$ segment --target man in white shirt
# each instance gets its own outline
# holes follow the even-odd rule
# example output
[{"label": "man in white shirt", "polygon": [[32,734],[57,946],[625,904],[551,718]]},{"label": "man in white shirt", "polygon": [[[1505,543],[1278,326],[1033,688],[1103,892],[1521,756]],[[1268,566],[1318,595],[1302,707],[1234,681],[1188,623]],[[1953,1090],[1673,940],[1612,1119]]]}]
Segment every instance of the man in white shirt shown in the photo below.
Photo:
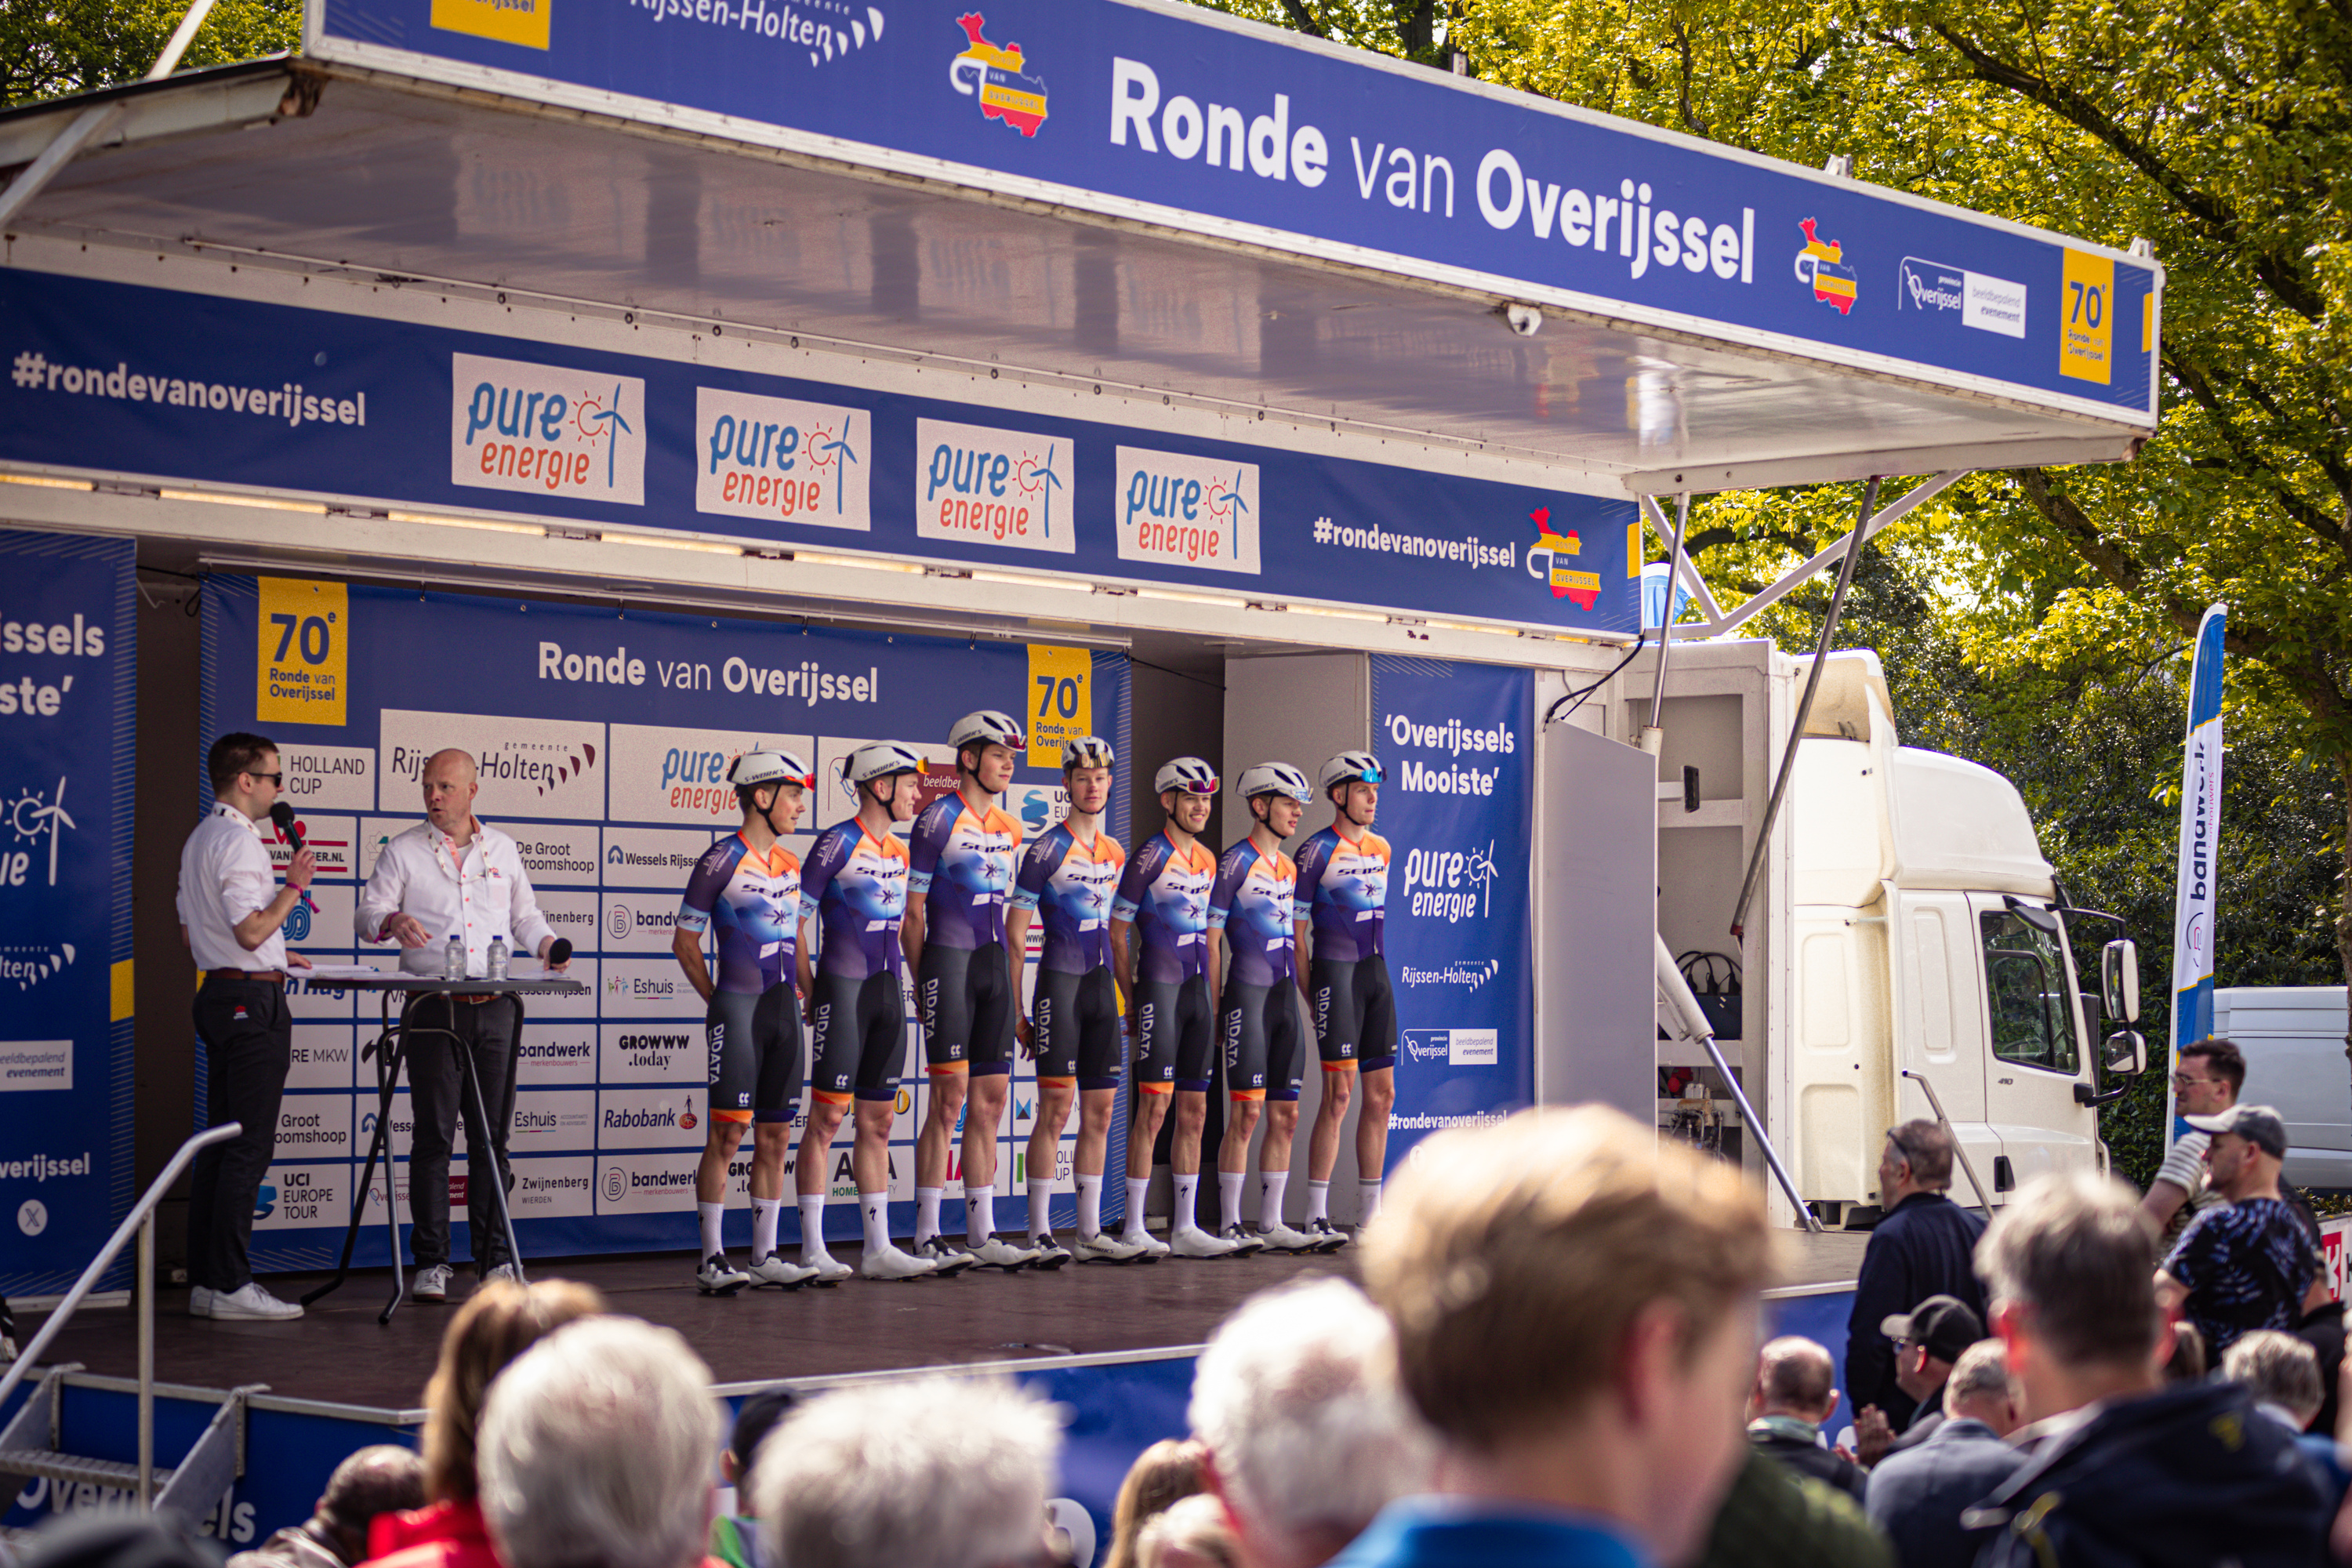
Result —
[{"label": "man in white shirt", "polygon": [[[2210,1135],[2191,1130],[2176,1140],[2142,1200],[2142,1209],[2164,1237],[2174,1237],[2198,1215],[2227,1201],[2208,1182],[2205,1162]],[[2207,1037],[2182,1047],[2173,1079],[2178,1113],[2183,1118],[2221,1115],[2234,1107],[2246,1073],[2243,1056],[2232,1041]]]},{"label": "man in white shirt", "polygon": [[308,961],[286,949],[282,928],[315,874],[315,859],[307,848],[294,855],[280,888],[258,826],[282,793],[282,773],[275,743],[257,734],[234,732],[218,737],[208,753],[207,769],[216,803],[184,846],[176,900],[182,934],[202,975],[192,1013],[205,1060],[207,1126],[240,1122],[238,1138],[204,1149],[194,1162],[187,1222],[192,1316],[271,1321],[302,1316],[300,1305],[278,1300],[252,1279],[248,1246],[257,1188],[271,1162],[282,1094],[290,1064],[291,1018],[283,989],[287,970],[310,968]]},{"label": "man in white shirt", "polygon": [[[455,1128],[463,1115],[468,1144],[467,1215],[474,1261],[480,1279],[512,1278],[511,1257],[490,1184],[509,1186],[507,1144],[514,1098],[513,1065],[521,1009],[512,997],[435,995],[414,998],[404,1012],[404,1027],[417,1030],[406,1055],[414,1123],[409,1165],[415,1298],[446,1301],[451,1277],[447,1169]],[[478,786],[475,759],[452,748],[428,758],[421,778],[426,821],[389,840],[356,906],[355,928],[362,942],[397,942],[404,972],[437,976],[445,973],[446,942],[453,934],[464,943],[469,976],[487,976],[491,940],[503,937],[512,952],[534,953],[544,963],[557,937],[539,908],[512,838],[478,822],[472,811]],[[490,1126],[478,1125],[456,1050],[470,1055]]]}]

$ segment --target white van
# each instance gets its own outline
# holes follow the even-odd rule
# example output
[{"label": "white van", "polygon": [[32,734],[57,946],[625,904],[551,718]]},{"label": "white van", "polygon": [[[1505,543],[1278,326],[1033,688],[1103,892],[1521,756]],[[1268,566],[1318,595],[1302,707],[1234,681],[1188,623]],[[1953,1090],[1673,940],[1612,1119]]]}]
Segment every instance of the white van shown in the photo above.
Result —
[{"label": "white van", "polygon": [[2327,987],[2242,987],[2216,989],[2213,1034],[2236,1043],[2247,1061],[2247,1075],[2240,1102],[2271,1105],[2282,1112],[2290,1142],[2284,1172],[2286,1180],[2305,1189],[2352,1189],[2352,1062],[2347,1056],[2347,1005],[2346,986]]}]

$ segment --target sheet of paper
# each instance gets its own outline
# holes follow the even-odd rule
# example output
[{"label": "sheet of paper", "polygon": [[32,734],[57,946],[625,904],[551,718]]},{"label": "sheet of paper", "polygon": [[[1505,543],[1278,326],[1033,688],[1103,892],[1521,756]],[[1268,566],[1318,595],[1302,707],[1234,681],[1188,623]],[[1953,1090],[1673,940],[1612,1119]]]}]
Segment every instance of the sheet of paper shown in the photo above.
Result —
[{"label": "sheet of paper", "polygon": [[297,969],[289,972],[316,981],[372,978],[382,977],[385,972],[373,965],[360,964],[314,963],[308,970]]}]

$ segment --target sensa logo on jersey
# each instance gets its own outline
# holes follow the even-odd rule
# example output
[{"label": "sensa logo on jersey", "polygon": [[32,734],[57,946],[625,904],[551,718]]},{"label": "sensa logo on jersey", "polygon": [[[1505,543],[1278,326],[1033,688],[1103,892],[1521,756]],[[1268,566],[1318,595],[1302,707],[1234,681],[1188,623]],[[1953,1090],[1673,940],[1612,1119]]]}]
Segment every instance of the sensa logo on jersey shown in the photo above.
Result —
[{"label": "sensa logo on jersey", "polygon": [[451,484],[642,506],[646,428],[646,395],[643,379],[453,353]]},{"label": "sensa logo on jersey", "polygon": [[1259,471],[1256,465],[1120,446],[1117,449],[1117,535],[1118,558],[1255,574],[1259,572]]}]

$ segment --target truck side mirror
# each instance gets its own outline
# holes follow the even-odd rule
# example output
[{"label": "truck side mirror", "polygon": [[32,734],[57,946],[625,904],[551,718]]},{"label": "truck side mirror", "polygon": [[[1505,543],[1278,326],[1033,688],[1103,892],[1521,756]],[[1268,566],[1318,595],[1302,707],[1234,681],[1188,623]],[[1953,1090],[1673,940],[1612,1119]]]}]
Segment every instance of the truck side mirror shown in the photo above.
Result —
[{"label": "truck side mirror", "polygon": [[2147,1045],[2144,1036],[2136,1030],[2125,1029],[2109,1036],[2105,1042],[2105,1070],[2113,1077],[2130,1077],[2143,1074],[2147,1066]]},{"label": "truck side mirror", "polygon": [[2125,937],[2107,942],[2102,952],[2101,977],[2103,1009],[2108,1017],[2126,1024],[2137,1023],[2140,1015],[2139,975],[2136,942]]}]

